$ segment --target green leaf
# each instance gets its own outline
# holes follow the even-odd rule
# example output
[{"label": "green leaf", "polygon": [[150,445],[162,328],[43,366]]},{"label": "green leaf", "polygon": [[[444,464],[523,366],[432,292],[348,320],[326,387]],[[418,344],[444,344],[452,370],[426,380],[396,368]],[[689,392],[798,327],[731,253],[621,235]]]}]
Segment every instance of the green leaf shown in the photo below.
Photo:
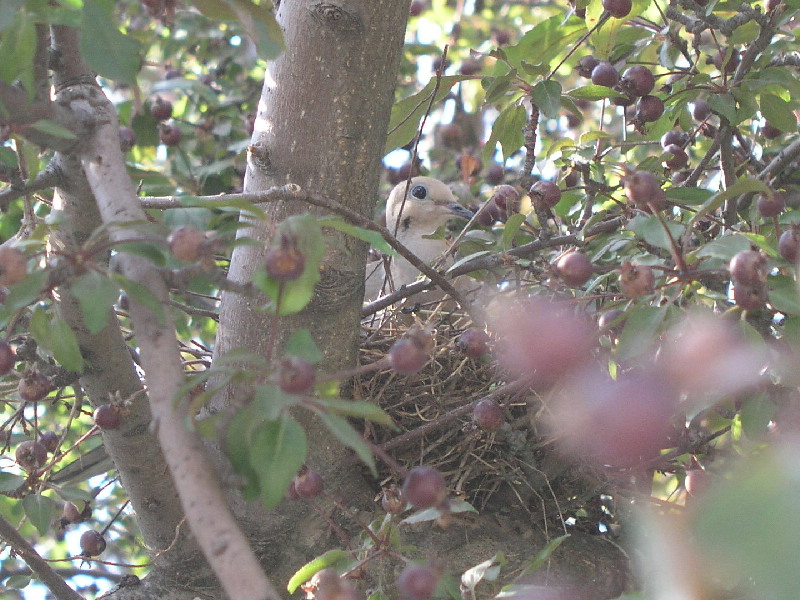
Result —
[{"label": "green leaf", "polygon": [[289,394],[283,391],[277,385],[258,385],[256,387],[253,402],[253,407],[258,409],[258,415],[261,420],[278,420],[290,408],[297,405],[300,401],[299,395]]},{"label": "green leaf", "polygon": [[571,98],[581,100],[597,101],[609,98],[616,98],[620,96],[620,93],[606,86],[592,84],[573,89],[567,92],[566,95]]},{"label": "green leaf", "polygon": [[[392,110],[384,154],[388,153],[410,142],[416,133],[422,118],[427,110],[436,87],[436,79],[434,76],[421,91],[396,103]],[[442,76],[433,103],[434,105],[444,99],[456,83],[470,78],[469,76],[460,75],[456,76]]]},{"label": "green leaf", "polygon": [[165,252],[152,243],[137,241],[126,242],[116,243],[114,247],[115,251],[145,258],[158,266],[166,266]]},{"label": "green leaf", "polygon": [[[649,215],[648,216],[638,215],[629,222],[629,228],[635,235],[649,244],[662,249],[670,250],[672,246],[667,232],[658,217]],[[684,225],[671,221],[666,222],[667,229],[671,235],[673,240],[678,240],[684,229]]]},{"label": "green leaf", "polygon": [[320,418],[327,427],[341,443],[354,450],[358,456],[369,468],[374,477],[378,476],[373,455],[369,447],[365,442],[360,434],[349,424],[345,418],[332,414],[319,411]]},{"label": "green leaf", "polygon": [[89,67],[100,75],[107,78],[131,85],[136,85],[136,76],[142,64],[140,42],[134,38],[120,32],[113,14],[114,3],[110,0],[84,0],[82,29],[83,33],[80,37],[80,50]]},{"label": "green leaf", "polygon": [[702,218],[716,210],[727,200],[743,194],[759,192],[766,193],[771,193],[770,188],[763,182],[757,179],[745,178],[738,181],[726,190],[718,193],[709,198],[697,212],[687,225],[690,229],[696,225]]},{"label": "green leaf", "polygon": [[395,425],[391,417],[375,404],[367,401],[356,401],[337,398],[327,398],[316,401],[319,405],[324,407],[334,413],[345,416],[365,419],[389,427],[394,427]]},{"label": "green leaf", "polygon": [[759,452],[753,452],[747,460],[740,462],[736,469],[707,490],[699,504],[691,512],[687,525],[703,561],[704,576],[711,580],[745,583],[750,597],[778,600],[794,600],[800,587],[800,572],[796,565],[796,558],[800,552],[800,506],[796,500],[800,495],[800,480],[796,475],[798,446],[796,440],[784,445],[777,445]]},{"label": "green leaf", "polygon": [[232,21],[236,20],[236,14],[232,11],[224,0],[191,0],[191,2],[203,15],[212,20],[219,21]]},{"label": "green leaf", "polygon": [[14,575],[7,578],[4,583],[8,588],[17,589],[22,589],[28,586],[32,580],[31,577],[24,575]]},{"label": "green leaf", "polygon": [[36,34],[33,16],[23,10],[17,14],[12,26],[4,30],[0,39],[0,79],[9,84],[19,79],[24,85],[30,96],[33,91],[33,63],[36,46]]},{"label": "green leaf", "polygon": [[270,3],[263,2],[258,6],[247,0],[224,0],[238,18],[240,23],[255,44],[260,57],[266,60],[276,59],[283,51],[285,47],[282,30],[276,20]]},{"label": "green leaf", "polygon": [[685,205],[692,206],[702,204],[708,200],[714,194],[710,190],[694,187],[671,187],[666,190],[666,198],[671,201]]},{"label": "green leaf", "polygon": [[760,95],[759,100],[759,105],[760,111],[766,120],[772,125],[785,132],[794,132],[797,128],[797,122],[793,112],[795,106],[776,95],[765,93]]},{"label": "green leaf", "polygon": [[552,539],[537,553],[535,557],[528,562],[522,571],[521,575],[529,574],[538,570],[545,564],[559,546],[570,537],[570,534],[566,534],[559,537]]},{"label": "green leaf", "polygon": [[733,32],[731,36],[726,39],[726,44],[730,46],[737,46],[747,44],[755,40],[758,36],[760,28],[757,22],[753,21],[748,21],[748,22],[736,28]]},{"label": "green leaf", "polygon": [[563,15],[559,14],[551,17],[539,23],[524,35],[517,44],[504,47],[503,50],[509,63],[517,70],[523,70],[523,63],[547,65],[554,57],[559,55],[570,42],[577,40],[586,28],[585,24],[577,21],[564,22]]},{"label": "green leaf", "polygon": [[708,102],[713,112],[718,114],[728,120],[730,124],[734,125],[738,123],[735,98],[730,93],[722,93],[718,94],[714,94],[710,97]]},{"label": "green leaf", "polygon": [[345,222],[339,216],[326,216],[318,218],[319,223],[321,227],[330,227],[353,237],[367,242],[384,254],[392,256],[396,254],[394,250],[386,241],[379,232],[361,228]]},{"label": "green leaf", "polygon": [[325,248],[324,242],[318,222],[312,214],[290,216],[280,224],[275,239],[279,239],[283,231],[296,240],[298,249],[305,258],[305,267],[300,277],[292,281],[280,282],[270,278],[265,269],[258,270],[253,277],[253,283],[271,298],[271,302],[266,308],[269,312],[284,316],[294,314],[304,309],[313,297],[314,288],[320,279],[319,267]]},{"label": "green leaf", "polygon": [[71,131],[60,125],[59,124],[49,120],[42,119],[33,123],[28,127],[49,135],[65,139],[77,139],[77,136]]},{"label": "green leaf", "polygon": [[10,473],[0,471],[0,493],[6,493],[15,491],[23,485],[25,481],[23,477]]},{"label": "green leaf", "polygon": [[627,317],[622,331],[620,335],[616,351],[617,361],[622,362],[642,355],[650,348],[658,333],[667,314],[666,307],[642,306],[637,306],[627,312]]},{"label": "green leaf", "polygon": [[52,520],[56,513],[56,503],[52,498],[38,494],[32,494],[22,498],[22,504],[25,514],[41,536],[47,535]]},{"label": "green leaf", "polygon": [[348,560],[351,554],[341,549],[332,549],[317,557],[300,568],[291,578],[287,585],[287,589],[290,594],[293,594],[299,586],[308,581],[317,573],[322,570],[334,566],[338,563]]},{"label": "green leaf", "polygon": [[513,240],[522,225],[525,221],[525,214],[517,213],[510,216],[504,225],[502,239],[503,248],[507,250],[511,248]]},{"label": "green leaf", "polygon": [[111,308],[119,295],[119,288],[107,277],[96,271],[91,270],[69,285],[73,295],[78,299],[86,326],[92,335],[98,333],[108,324],[112,312]]},{"label": "green leaf", "polygon": [[483,151],[484,160],[488,160],[495,151],[497,143],[500,143],[505,161],[522,146],[524,141],[523,128],[527,124],[528,116],[524,107],[513,103],[502,110],[493,124],[491,133]]},{"label": "green leaf", "polygon": [[11,286],[3,304],[3,308],[11,311],[15,311],[32,303],[37,300],[42,290],[45,286],[48,276],[48,271],[43,270],[28,273],[24,279],[15,285]]},{"label": "green leaf", "polygon": [[274,507],[282,500],[290,484],[304,462],[307,454],[307,442],[304,430],[295,420],[285,413],[281,418],[266,423],[255,432],[252,439],[250,451],[250,464],[259,479],[263,503],[267,509]]},{"label": "green leaf", "polygon": [[698,257],[709,257],[721,259],[726,262],[730,260],[736,253],[750,249],[750,241],[744,236],[737,233],[726,234],[707,243],[691,253],[691,256]]},{"label": "green leaf", "polygon": [[800,316],[800,294],[798,290],[796,282],[790,277],[770,277],[769,302],[775,309],[789,316]]},{"label": "green leaf", "polygon": [[313,364],[319,363],[323,360],[324,356],[317,345],[308,329],[302,329],[293,333],[287,341],[285,348],[285,354],[295,356]]},{"label": "green leaf", "polygon": [[156,317],[160,324],[166,323],[166,318],[164,308],[161,302],[149,289],[142,285],[113,272],[111,276],[128,296],[130,300],[140,304],[152,312]]},{"label": "green leaf", "polygon": [[83,360],[76,337],[69,325],[55,315],[49,315],[41,306],[37,306],[30,319],[30,331],[37,343],[44,349],[51,353],[54,357],[65,369],[76,372],[81,370],[83,366]]},{"label": "green leaf", "polygon": [[560,83],[550,80],[539,82],[532,87],[531,92],[532,98],[534,102],[544,115],[551,118],[555,118],[557,116],[561,106],[561,98],[562,88]]},{"label": "green leaf", "polygon": [[240,491],[245,499],[250,500],[257,498],[260,492],[259,478],[251,462],[251,442],[256,430],[264,421],[260,414],[260,409],[254,402],[238,411],[229,422],[225,434],[225,452],[233,468],[237,474],[243,477],[244,483]]},{"label": "green leaf", "polygon": [[739,413],[743,431],[747,437],[755,441],[762,440],[769,424],[775,416],[777,412],[777,407],[765,392],[746,399],[743,403]]}]

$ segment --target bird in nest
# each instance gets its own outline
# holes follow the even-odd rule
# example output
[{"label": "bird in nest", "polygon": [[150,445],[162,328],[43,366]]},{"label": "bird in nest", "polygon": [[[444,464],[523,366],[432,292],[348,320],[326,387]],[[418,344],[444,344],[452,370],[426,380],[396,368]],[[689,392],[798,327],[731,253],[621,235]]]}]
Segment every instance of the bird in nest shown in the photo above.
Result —
[{"label": "bird in nest", "polygon": [[[386,206],[386,221],[388,230],[424,263],[430,264],[445,253],[449,246],[448,241],[432,234],[445,227],[453,218],[470,219],[474,214],[460,204],[449,187],[438,179],[418,175],[409,181],[400,182],[390,193]],[[370,301],[416,281],[419,275],[419,270],[404,258],[396,254],[389,262],[388,278],[385,268],[386,260],[380,260],[366,264],[365,300]]]}]

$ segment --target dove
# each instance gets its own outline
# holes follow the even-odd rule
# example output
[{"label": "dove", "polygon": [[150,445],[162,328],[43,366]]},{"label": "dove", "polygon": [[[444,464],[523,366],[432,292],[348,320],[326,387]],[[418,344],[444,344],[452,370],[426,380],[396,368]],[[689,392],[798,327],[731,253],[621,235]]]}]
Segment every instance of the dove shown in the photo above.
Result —
[{"label": "dove", "polygon": [[[430,264],[447,250],[448,242],[442,239],[429,239],[428,237],[453,218],[470,219],[474,214],[459,203],[453,193],[447,185],[433,177],[417,176],[408,181],[400,182],[390,193],[386,206],[386,220],[388,230],[424,263]],[[365,300],[370,301],[417,280],[420,272],[403,257],[396,255],[390,260],[390,280],[384,287],[385,273],[383,260],[368,264],[365,285]]]}]

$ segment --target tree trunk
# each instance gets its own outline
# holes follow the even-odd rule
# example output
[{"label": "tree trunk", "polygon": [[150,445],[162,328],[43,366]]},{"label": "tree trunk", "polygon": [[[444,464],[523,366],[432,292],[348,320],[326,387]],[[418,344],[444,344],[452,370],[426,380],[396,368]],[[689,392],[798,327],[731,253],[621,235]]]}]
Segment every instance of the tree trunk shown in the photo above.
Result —
[{"label": "tree trunk", "polygon": [[[340,201],[363,215],[371,214],[377,195],[381,164],[409,5],[395,0],[345,0],[335,3],[316,0],[281,1],[276,15],[288,44],[282,56],[268,66],[252,142],[267,150],[270,164],[259,166],[249,160],[244,191],[254,192],[289,183]],[[363,296],[366,245],[352,238],[334,234],[327,236],[327,251],[313,301],[302,313],[281,320],[275,348],[279,349],[287,334],[302,328],[310,330],[324,357],[322,368],[329,372],[352,366],[356,361],[359,337],[359,314]],[[330,533],[328,526],[309,512],[306,503],[283,503],[266,516],[251,504],[237,502],[240,517],[251,524],[250,536],[279,588],[306,559],[319,554]],[[317,420],[304,413],[297,414],[311,441],[308,463],[321,471],[334,494],[367,506],[371,499],[351,456]],[[250,299],[231,293],[223,294],[215,357],[219,357],[235,347],[264,355],[269,344],[270,317],[254,309]],[[228,277],[232,280],[246,283],[263,264],[265,248],[246,245],[235,248]],[[291,214],[320,211],[300,202],[281,202],[268,207],[268,215],[277,223]],[[242,233],[268,242],[271,229],[262,222]],[[236,391],[228,389],[213,410],[221,410],[228,406]]]}]

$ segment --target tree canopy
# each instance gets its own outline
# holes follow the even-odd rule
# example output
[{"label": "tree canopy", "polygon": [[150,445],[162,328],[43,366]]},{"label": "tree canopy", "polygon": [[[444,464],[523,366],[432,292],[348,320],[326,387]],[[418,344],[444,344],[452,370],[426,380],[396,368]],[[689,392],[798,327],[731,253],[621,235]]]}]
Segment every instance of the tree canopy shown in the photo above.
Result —
[{"label": "tree canopy", "polygon": [[[275,598],[304,593],[310,598],[765,598],[779,600],[796,596],[796,494],[800,225],[796,1],[595,0],[557,3],[483,0],[278,0],[5,0],[0,7],[0,325],[0,541],[0,589],[9,597],[39,597],[43,585],[58,599],[91,598],[116,586],[112,598]],[[446,182],[469,218],[426,233],[450,252],[449,262],[423,264],[395,237],[400,224],[382,214],[389,191],[422,174]],[[376,261],[407,260],[422,273],[420,280],[361,306],[367,246]],[[434,303],[420,291],[442,289]]]}]

